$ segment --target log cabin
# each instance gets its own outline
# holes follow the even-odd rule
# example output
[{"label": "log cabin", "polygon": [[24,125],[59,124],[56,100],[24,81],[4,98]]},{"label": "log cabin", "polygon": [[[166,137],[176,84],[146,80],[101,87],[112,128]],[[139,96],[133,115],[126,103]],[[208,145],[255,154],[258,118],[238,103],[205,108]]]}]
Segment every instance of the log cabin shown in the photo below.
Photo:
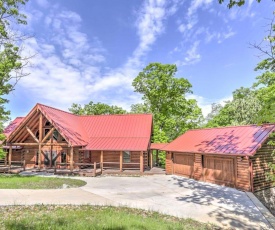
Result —
[{"label": "log cabin", "polygon": [[267,143],[271,140],[270,134],[275,131],[275,125],[269,124],[260,126],[254,125],[202,129],[190,130],[185,133],[161,149],[166,152],[166,174],[174,174],[202,181],[233,187],[241,190],[254,192],[274,186],[274,182],[268,179],[268,173],[272,173],[268,165],[270,163],[275,163],[275,158],[272,154],[275,148]]},{"label": "log cabin", "polygon": [[37,104],[28,114],[26,117],[18,117],[5,129],[4,133],[6,136],[5,145],[8,150],[6,158],[9,165],[14,161],[24,161],[26,168],[50,168],[57,164],[62,165],[71,170],[78,168],[81,165],[91,165],[95,163],[100,163],[103,168],[114,168],[122,171],[125,169],[135,169],[143,172],[145,168],[150,168],[150,147],[152,131],[152,125],[153,119],[151,114],[135,114],[113,115],[88,115],[84,116],[72,114],[55,108],[40,104]]}]

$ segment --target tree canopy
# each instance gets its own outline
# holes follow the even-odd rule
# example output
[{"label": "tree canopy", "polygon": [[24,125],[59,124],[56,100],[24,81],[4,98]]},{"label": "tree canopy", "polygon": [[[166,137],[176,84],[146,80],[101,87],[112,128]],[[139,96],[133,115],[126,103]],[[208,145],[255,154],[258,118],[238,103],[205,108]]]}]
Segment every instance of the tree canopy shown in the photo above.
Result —
[{"label": "tree canopy", "polygon": [[102,115],[119,114],[123,114],[127,113],[127,111],[120,107],[114,105],[110,105],[102,103],[95,103],[92,101],[91,101],[83,106],[79,105],[81,104],[77,104],[73,103],[70,109],[68,110],[75,114],[82,115]]},{"label": "tree canopy", "polygon": [[[2,140],[6,137],[2,134],[3,130],[3,123],[9,119],[10,112],[4,107],[8,101],[5,97],[8,94],[14,89],[14,87],[21,77],[26,76],[26,75],[23,71],[27,63],[28,58],[21,57],[21,50],[19,47],[20,43],[26,38],[10,28],[16,24],[19,25],[26,25],[27,23],[25,15],[20,12],[20,6],[25,5],[28,0],[2,0],[0,3],[0,134],[0,140]],[[3,152],[0,153],[3,157]]]},{"label": "tree canopy", "polygon": [[153,142],[167,142],[172,140],[184,132],[188,129],[196,127],[202,116],[201,110],[197,105],[196,99],[187,99],[186,95],[192,93],[191,88],[192,86],[188,80],[184,78],[179,78],[175,77],[177,70],[176,65],[156,63],[152,63],[143,69],[133,81],[133,86],[136,92],[143,94],[142,100],[143,99],[146,110],[152,112],[154,116],[154,133]]},{"label": "tree canopy", "polygon": [[219,112],[214,108],[210,114],[209,114],[206,126],[211,127],[233,125],[270,123],[275,122],[275,51],[275,32],[274,17],[269,26],[268,34],[260,44],[254,44],[251,46],[260,52],[260,56],[264,59],[258,63],[255,69],[255,71],[261,72],[260,73],[252,87],[246,88],[241,87],[233,92],[233,100],[225,103],[225,107],[219,106]]},{"label": "tree canopy", "polygon": [[[230,1],[226,1],[227,3],[228,8],[231,8],[235,6],[239,6],[239,7],[244,5],[247,1],[248,0],[228,0]],[[220,4],[224,3],[225,1],[226,0],[218,0]],[[254,0],[259,3],[262,1],[260,0]]]}]

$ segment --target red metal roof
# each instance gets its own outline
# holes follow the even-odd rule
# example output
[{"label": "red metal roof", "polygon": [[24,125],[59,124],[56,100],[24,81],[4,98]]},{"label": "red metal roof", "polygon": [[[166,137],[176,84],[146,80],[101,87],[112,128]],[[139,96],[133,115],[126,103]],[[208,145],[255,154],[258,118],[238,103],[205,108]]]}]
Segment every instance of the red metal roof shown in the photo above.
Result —
[{"label": "red metal roof", "polygon": [[25,117],[18,117],[14,119],[4,130],[4,132],[3,132],[6,137],[7,137],[20,125],[24,118]]},{"label": "red metal roof", "polygon": [[152,124],[152,114],[135,114],[113,115],[102,115],[80,116],[41,104],[37,104],[36,106],[42,113],[54,126],[59,132],[68,142],[71,146],[83,146],[83,149],[92,150],[118,150],[147,151],[150,143]]},{"label": "red metal roof", "polygon": [[151,143],[150,149],[154,150],[158,150],[162,149],[169,144],[167,143]]},{"label": "red metal roof", "polygon": [[258,126],[254,125],[242,126],[227,127],[206,129],[190,130],[185,133],[173,141],[161,150],[176,152],[206,153],[211,154],[243,155],[254,155],[261,146],[263,142],[267,139],[270,133],[275,130],[275,125],[273,124],[271,125],[266,125]]}]

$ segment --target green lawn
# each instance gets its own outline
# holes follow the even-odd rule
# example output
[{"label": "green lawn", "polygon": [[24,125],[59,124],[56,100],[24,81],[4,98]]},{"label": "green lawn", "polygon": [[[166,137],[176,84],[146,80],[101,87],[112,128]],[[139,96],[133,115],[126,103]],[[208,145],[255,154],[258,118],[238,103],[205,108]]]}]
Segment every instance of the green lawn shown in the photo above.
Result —
[{"label": "green lawn", "polygon": [[83,186],[87,183],[83,181],[75,179],[63,178],[46,177],[30,176],[11,175],[9,174],[0,174],[0,189],[48,189],[69,188],[73,188]]},{"label": "green lawn", "polygon": [[135,209],[110,207],[90,206],[57,206],[49,205],[45,206],[41,205],[35,206],[10,206],[0,207],[1,218],[0,219],[0,229],[15,230],[44,230],[48,229],[55,230],[64,229],[83,230],[87,229],[106,230],[125,230],[129,229],[150,230],[163,230],[169,229],[173,230],[182,229],[190,230],[195,229],[220,229],[212,225],[200,223],[191,219],[180,219],[169,216],[159,214],[155,212],[151,212]]}]

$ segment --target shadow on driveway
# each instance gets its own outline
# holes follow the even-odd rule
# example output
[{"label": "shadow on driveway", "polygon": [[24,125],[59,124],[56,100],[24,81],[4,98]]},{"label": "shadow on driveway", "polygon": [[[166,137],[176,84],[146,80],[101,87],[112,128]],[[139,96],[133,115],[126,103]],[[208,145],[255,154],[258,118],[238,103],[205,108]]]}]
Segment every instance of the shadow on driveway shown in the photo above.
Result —
[{"label": "shadow on driveway", "polygon": [[[247,224],[253,223],[256,227],[258,223],[259,229],[262,229],[261,225],[268,222],[266,220],[261,214],[244,192],[231,188],[216,185],[202,182],[199,182],[192,179],[184,178],[176,176],[172,177],[174,184],[182,188],[190,189],[193,191],[191,195],[187,194],[183,196],[176,197],[177,201],[182,201],[190,203],[193,203],[205,206],[214,205],[218,208],[210,212],[209,211],[209,216],[216,219],[217,221],[221,223],[225,221],[231,226],[236,228],[247,229]],[[243,222],[242,219],[246,219],[248,221]]]}]

